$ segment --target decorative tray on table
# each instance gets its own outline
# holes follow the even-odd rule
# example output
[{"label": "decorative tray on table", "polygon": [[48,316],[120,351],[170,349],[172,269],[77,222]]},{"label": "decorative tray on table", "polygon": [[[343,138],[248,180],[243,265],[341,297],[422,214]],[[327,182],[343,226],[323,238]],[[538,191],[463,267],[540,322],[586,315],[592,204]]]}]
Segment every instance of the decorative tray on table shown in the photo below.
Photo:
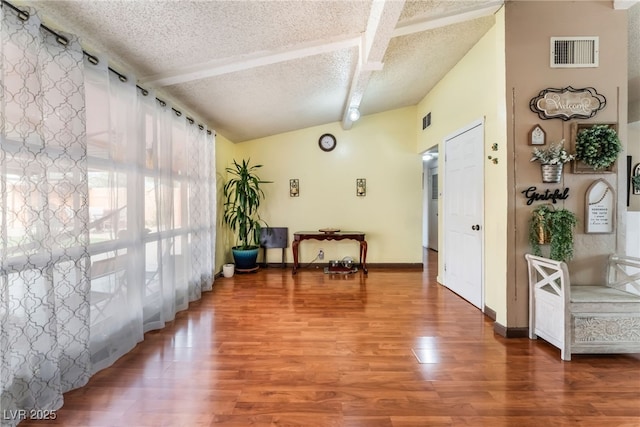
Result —
[{"label": "decorative tray on table", "polygon": [[327,234],[333,234],[341,231],[340,229],[334,228],[322,228],[324,229],[320,229],[317,231]]}]

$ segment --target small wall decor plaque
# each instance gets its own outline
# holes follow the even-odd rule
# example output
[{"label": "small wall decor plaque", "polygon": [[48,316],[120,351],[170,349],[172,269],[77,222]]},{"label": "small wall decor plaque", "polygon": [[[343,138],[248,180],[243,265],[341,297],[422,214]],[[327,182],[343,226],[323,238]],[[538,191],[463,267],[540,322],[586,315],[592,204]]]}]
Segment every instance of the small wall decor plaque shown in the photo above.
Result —
[{"label": "small wall decor plaque", "polygon": [[362,178],[356,180],[356,194],[361,197],[366,196],[366,179]]},{"label": "small wall decor plaque", "polygon": [[550,88],[542,90],[537,96],[531,99],[530,104],[530,109],[537,114],[543,120],[558,118],[564,121],[576,118],[587,119],[592,117],[606,106],[606,98],[602,95],[597,93],[596,89],[590,87],[578,89],[569,86],[561,89]]},{"label": "small wall decor plaque", "polygon": [[529,145],[545,145],[546,141],[546,133],[540,125],[536,125],[530,130],[528,141]]},{"label": "small wall decor plaque", "polygon": [[290,197],[298,197],[299,195],[299,180],[297,179],[290,179]]},{"label": "small wall decor plaque", "polygon": [[585,233],[598,234],[596,233],[605,234],[614,232],[615,205],[615,191],[608,182],[603,179],[598,179],[591,184],[586,193],[585,200]]}]

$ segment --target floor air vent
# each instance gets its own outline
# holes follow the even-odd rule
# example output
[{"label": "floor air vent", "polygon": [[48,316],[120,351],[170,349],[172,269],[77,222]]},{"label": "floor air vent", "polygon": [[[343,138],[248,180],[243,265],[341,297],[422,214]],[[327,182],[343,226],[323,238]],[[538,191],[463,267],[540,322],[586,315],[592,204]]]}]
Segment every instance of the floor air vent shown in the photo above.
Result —
[{"label": "floor air vent", "polygon": [[570,68],[593,67],[598,67],[599,45],[599,37],[551,37],[551,54],[550,59],[552,68]]}]

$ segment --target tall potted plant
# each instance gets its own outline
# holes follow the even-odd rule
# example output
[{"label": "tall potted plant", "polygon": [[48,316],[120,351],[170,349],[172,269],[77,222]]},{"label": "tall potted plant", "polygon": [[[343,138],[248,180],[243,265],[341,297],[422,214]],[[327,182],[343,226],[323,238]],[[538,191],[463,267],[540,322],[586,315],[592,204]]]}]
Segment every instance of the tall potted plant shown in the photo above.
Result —
[{"label": "tall potted plant", "polygon": [[225,200],[223,221],[233,231],[237,238],[237,246],[231,247],[237,271],[254,271],[257,267],[257,261],[261,226],[264,222],[261,218],[258,210],[265,195],[261,186],[272,182],[263,180],[257,175],[257,171],[262,165],[251,165],[249,160],[242,160],[241,164],[234,160],[231,167],[227,167],[226,171],[230,177],[223,189]]}]

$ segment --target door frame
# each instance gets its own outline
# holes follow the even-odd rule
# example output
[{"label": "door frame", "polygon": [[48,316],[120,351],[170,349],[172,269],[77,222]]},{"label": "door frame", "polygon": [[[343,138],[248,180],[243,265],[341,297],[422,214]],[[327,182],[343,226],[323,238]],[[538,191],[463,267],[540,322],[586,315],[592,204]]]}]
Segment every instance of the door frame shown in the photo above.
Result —
[{"label": "door frame", "polygon": [[479,126],[482,126],[482,139],[483,153],[477,160],[482,173],[482,192],[480,211],[481,226],[480,233],[480,282],[481,290],[480,305],[479,309],[484,313],[485,295],[485,280],[484,273],[485,268],[484,210],[484,204],[485,200],[484,191],[484,147],[485,139],[484,135],[485,120],[482,118],[473,121],[466,125],[449,134],[443,138],[444,163],[443,172],[441,173],[442,191],[443,197],[438,200],[442,209],[442,222],[441,226],[442,234],[440,238],[439,244],[442,250],[442,262],[439,268],[442,279],[441,283],[449,288],[446,284],[446,280],[445,263],[448,256],[446,235],[447,227],[446,221],[447,221],[446,191],[447,187],[446,178],[448,174],[446,157],[447,153],[447,142]]},{"label": "door frame", "polygon": [[[431,187],[430,182],[432,178],[429,174],[431,168],[439,168],[439,146],[434,144],[434,146],[420,154],[422,162],[422,219],[422,244],[423,250],[430,250],[429,240],[431,239],[432,230],[430,228],[429,223],[431,220],[431,216],[429,210],[429,204],[431,201]],[[436,235],[437,237],[439,224],[439,216],[436,212]],[[438,207],[440,202],[440,192],[438,195]],[[438,252],[439,248],[438,246],[434,250]],[[438,188],[440,183],[438,181]]]},{"label": "door frame", "polygon": [[[428,212],[427,225],[428,229],[426,249],[438,251],[439,247],[438,241],[439,237],[438,222],[439,215],[438,214],[438,209],[440,202],[440,195],[438,178],[439,172],[439,166],[436,161],[435,165],[426,168],[428,177],[427,181],[428,187],[426,208]],[[433,209],[434,201],[434,193],[433,191],[434,185],[435,180],[435,186],[439,189],[435,195],[435,210]],[[433,172],[435,169],[435,175]]]}]

